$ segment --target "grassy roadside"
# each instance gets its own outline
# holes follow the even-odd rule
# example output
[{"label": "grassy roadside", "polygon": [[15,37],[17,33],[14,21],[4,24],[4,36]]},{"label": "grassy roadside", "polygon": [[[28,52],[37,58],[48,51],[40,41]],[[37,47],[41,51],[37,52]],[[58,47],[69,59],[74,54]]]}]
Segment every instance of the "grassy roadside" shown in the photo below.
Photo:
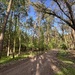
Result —
[{"label": "grassy roadside", "polygon": [[60,65],[60,71],[55,75],[75,75],[75,65],[74,67],[75,63],[75,60],[71,58],[70,57],[70,53],[68,51],[60,50],[58,54],[58,58],[63,64],[64,65]]},{"label": "grassy roadside", "polygon": [[36,51],[32,52],[26,52],[18,56],[19,55],[15,55],[15,58],[13,60],[12,56],[6,57],[2,57],[0,60],[0,65],[2,65],[12,62],[16,61],[30,57],[33,57],[38,55],[42,53],[43,53],[43,51],[39,51],[35,52]]}]

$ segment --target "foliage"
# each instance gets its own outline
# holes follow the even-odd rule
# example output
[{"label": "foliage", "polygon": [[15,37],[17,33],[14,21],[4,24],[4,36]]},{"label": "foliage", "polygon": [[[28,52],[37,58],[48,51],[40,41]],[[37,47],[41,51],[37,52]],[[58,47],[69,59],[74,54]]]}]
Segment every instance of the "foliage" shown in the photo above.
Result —
[{"label": "foliage", "polygon": [[[35,51],[31,52],[30,51],[25,53],[19,55],[19,57],[17,54],[13,60],[12,56],[6,57],[5,56],[0,59],[0,64],[4,64],[11,63],[13,61],[21,60],[24,59],[35,56],[36,55],[40,54],[39,50],[38,52],[33,52]],[[42,53],[42,52],[41,51],[41,53]]]},{"label": "foliage", "polygon": [[58,54],[58,59],[64,64],[60,66],[60,71],[55,75],[72,75],[70,74],[74,75],[75,74],[75,70],[73,66],[72,66],[75,62],[75,60],[70,58],[69,56],[69,52],[68,51],[60,50]]},{"label": "foliage", "polygon": [[60,46],[61,49],[67,50],[68,49],[66,45],[67,44],[62,43]]},{"label": "foliage", "polygon": [[[17,54],[21,54],[19,53],[24,52],[28,50],[28,51],[32,51],[36,50],[34,51],[41,50],[39,51],[49,50],[55,48],[60,48],[65,50],[71,47],[69,46],[72,45],[73,47],[74,43],[73,41],[74,39],[74,32],[72,35],[72,29],[68,26],[65,25],[69,25],[64,23],[65,22],[64,19],[66,18],[63,19],[62,20],[60,16],[61,15],[58,15],[59,12],[57,10],[57,13],[55,11],[60,8],[58,8],[54,11],[55,8],[53,9],[54,13],[50,10],[52,10],[52,8],[48,9],[49,8],[46,8],[45,4],[44,4],[46,0],[44,0],[43,4],[42,5],[42,1],[38,0],[40,1],[40,3],[36,2],[36,3],[31,2],[30,4],[30,0],[16,0],[18,1],[13,0],[11,10],[10,8],[10,12],[8,16],[9,16],[7,22],[5,29],[5,32],[3,42],[4,40],[3,47],[3,53],[2,55],[8,56],[13,55],[11,56],[15,55],[14,56]],[[0,34],[1,32],[3,27],[2,27],[4,22],[6,11],[7,6],[9,2],[9,0],[7,2],[4,0],[3,1],[1,0],[0,4],[1,8],[0,13]],[[32,9],[34,6],[34,10],[38,10],[36,12],[34,11],[32,12],[36,13],[35,17],[34,19],[34,15],[30,16],[31,11],[31,7]],[[56,19],[57,15],[59,19],[60,18],[61,20],[59,20]],[[58,25],[56,27],[56,21],[58,21]],[[68,21],[71,22],[68,20],[66,19],[68,23]],[[29,9],[30,7],[30,11],[28,11]],[[42,7],[39,9],[37,8]],[[47,12],[43,11],[46,10]],[[56,4],[57,2],[57,0],[56,0]],[[59,3],[60,5],[60,0]],[[62,3],[61,6],[63,5]],[[51,2],[52,4],[52,1]]]}]

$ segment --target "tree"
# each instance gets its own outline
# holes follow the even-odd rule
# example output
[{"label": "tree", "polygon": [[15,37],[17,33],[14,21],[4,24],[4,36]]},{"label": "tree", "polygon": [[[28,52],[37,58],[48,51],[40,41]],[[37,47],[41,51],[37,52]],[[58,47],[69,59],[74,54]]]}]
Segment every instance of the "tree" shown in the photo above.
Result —
[{"label": "tree", "polygon": [[[71,0],[61,0],[59,1],[59,0],[52,0],[55,3],[51,6],[51,8],[47,8],[45,5],[45,4],[42,3],[42,2],[40,3],[37,2],[37,3],[31,3],[33,7],[34,6],[34,7],[38,12],[41,12],[45,14],[46,13],[46,14],[52,15],[60,19],[63,21],[68,25],[69,25],[71,28],[75,30],[75,18],[74,18],[74,9],[73,8],[74,8],[75,1],[71,1]],[[61,16],[60,12],[62,12],[62,14],[64,14],[64,17]],[[53,7],[52,6],[56,6],[56,8],[55,9],[52,9]],[[64,18],[65,17],[65,18]]]},{"label": "tree", "polygon": [[[8,47],[7,52],[7,56],[10,56],[11,42],[12,36],[11,38],[12,32],[13,23],[12,20],[13,14],[14,13],[10,12],[11,13],[8,20],[8,26],[7,24],[8,30],[6,27],[6,32],[8,37],[7,41],[8,39]],[[8,32],[7,33],[7,31],[8,31]],[[6,36],[6,35],[5,34],[5,36]]]},{"label": "tree", "polygon": [[7,22],[11,8],[13,0],[10,0],[7,8],[6,15],[4,21],[4,25],[3,23],[2,30],[0,36],[0,59],[1,57],[3,48],[4,36],[5,31]]},{"label": "tree", "polygon": [[[11,14],[10,10],[11,11],[14,13],[13,16],[14,19],[14,16],[15,13],[19,14],[17,13],[21,13],[20,17],[21,15],[21,18],[20,19],[25,16],[27,15],[28,8],[30,4],[30,0],[9,0],[7,3],[5,0],[1,1],[3,0],[0,1],[3,3],[2,6],[4,4],[6,7],[8,2],[8,4],[7,11],[6,8],[5,10],[3,6],[3,8],[5,13],[6,14],[4,14],[0,9],[0,12],[1,12],[2,12],[2,15],[3,14],[6,16],[4,18],[3,25],[0,32],[1,32],[0,37],[0,58],[1,58],[3,47],[4,43],[3,45],[5,31],[6,30],[6,26],[8,23],[8,19],[10,14]],[[0,14],[1,16],[1,13],[0,13]],[[10,27],[11,27],[11,26],[10,25]],[[20,41],[20,38],[19,39]],[[14,43],[15,43],[15,42],[14,41]]]},{"label": "tree", "polygon": [[75,32],[72,28],[71,30],[71,34],[72,38],[73,49],[75,49]]}]

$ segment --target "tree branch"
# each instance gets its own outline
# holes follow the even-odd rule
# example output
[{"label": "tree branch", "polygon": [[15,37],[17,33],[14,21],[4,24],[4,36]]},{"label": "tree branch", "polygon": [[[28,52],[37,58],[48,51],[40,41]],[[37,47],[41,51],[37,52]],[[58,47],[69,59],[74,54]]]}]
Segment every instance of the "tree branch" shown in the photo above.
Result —
[{"label": "tree branch", "polygon": [[65,1],[67,8],[68,8],[71,19],[71,20],[73,24],[74,26],[75,24],[75,22],[73,16],[73,12],[70,4],[66,1]]},{"label": "tree branch", "polygon": [[70,19],[72,19],[68,16],[70,15],[67,15],[61,7],[57,0],[54,0],[57,4],[61,11]]},{"label": "tree branch", "polygon": [[[47,14],[52,15],[60,19],[66,23],[72,28],[75,30],[75,24],[70,24],[72,23],[62,17],[58,15],[53,11],[47,8],[43,5],[38,3],[33,3],[32,5],[35,7],[38,12],[46,13]],[[71,19],[71,21],[72,21],[72,20]]]}]

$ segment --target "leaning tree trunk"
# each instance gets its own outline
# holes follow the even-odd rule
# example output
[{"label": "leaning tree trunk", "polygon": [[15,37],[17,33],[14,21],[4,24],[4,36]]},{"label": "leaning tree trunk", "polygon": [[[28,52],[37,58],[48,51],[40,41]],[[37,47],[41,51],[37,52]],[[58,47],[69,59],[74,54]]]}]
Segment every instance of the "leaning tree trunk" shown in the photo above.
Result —
[{"label": "leaning tree trunk", "polygon": [[2,55],[3,46],[4,36],[5,31],[8,18],[12,4],[12,1],[14,0],[10,0],[8,5],[7,12],[5,17],[4,22],[2,29],[2,31],[0,35],[0,59]]}]

